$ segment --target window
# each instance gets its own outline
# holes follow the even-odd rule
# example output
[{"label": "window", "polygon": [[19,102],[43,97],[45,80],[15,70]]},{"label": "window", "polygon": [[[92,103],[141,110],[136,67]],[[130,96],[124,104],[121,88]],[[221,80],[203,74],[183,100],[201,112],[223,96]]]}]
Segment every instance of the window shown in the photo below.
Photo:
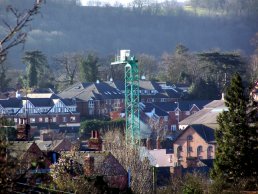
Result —
[{"label": "window", "polygon": [[38,118],[39,122],[43,122],[43,118],[41,117]]},{"label": "window", "polygon": [[212,152],[213,151],[213,147],[211,146],[210,145],[207,149],[208,152]]},{"label": "window", "polygon": [[186,111],[185,114],[186,115],[190,115],[190,111]]},{"label": "window", "polygon": [[193,139],[192,135],[188,135],[190,136],[187,136],[187,140],[190,141],[194,140]]},{"label": "window", "polygon": [[88,103],[88,107],[90,108],[94,108],[94,101],[92,100],[91,99]]},{"label": "window", "polygon": [[164,121],[168,121],[168,116],[164,116]]},{"label": "window", "polygon": [[76,121],[76,117],[75,116],[71,116],[70,119],[71,122],[75,122]]},{"label": "window", "polygon": [[53,117],[52,120],[54,122],[56,122],[56,117]]},{"label": "window", "polygon": [[14,118],[14,122],[17,123],[18,119],[16,118]]},{"label": "window", "polygon": [[49,123],[49,118],[47,116],[45,119],[46,124],[48,121]]},{"label": "window", "polygon": [[190,146],[187,148],[188,152],[192,152],[193,151],[191,146]]},{"label": "window", "polygon": [[182,146],[178,146],[177,151],[178,152],[182,152]]},{"label": "window", "polygon": [[67,122],[67,118],[65,117],[63,117],[63,122]]},{"label": "window", "polygon": [[172,131],[176,131],[177,130],[177,126],[175,125],[171,125],[171,129]]},{"label": "window", "polygon": [[35,123],[35,118],[30,118],[30,123]]},{"label": "window", "polygon": [[200,155],[203,150],[202,146],[198,146],[197,149],[197,155]]}]

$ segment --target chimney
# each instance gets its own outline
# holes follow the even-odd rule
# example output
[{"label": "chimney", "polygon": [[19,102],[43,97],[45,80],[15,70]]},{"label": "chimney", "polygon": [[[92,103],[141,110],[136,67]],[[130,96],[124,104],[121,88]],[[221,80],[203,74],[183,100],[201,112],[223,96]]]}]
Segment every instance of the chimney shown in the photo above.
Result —
[{"label": "chimney", "polygon": [[93,129],[91,132],[91,138],[95,138],[94,137],[95,134]]},{"label": "chimney", "polygon": [[94,171],[94,157],[90,156],[90,154],[89,154],[85,157],[84,162],[84,173],[86,176],[90,176],[93,175]]},{"label": "chimney", "polygon": [[150,138],[147,138],[146,141],[146,148],[149,150],[151,150],[151,142]]},{"label": "chimney", "polygon": [[225,99],[225,97],[224,99],[225,95],[223,91],[221,99],[222,100],[224,101]]},{"label": "chimney", "polygon": [[99,133],[96,129],[95,134],[95,138],[98,139],[99,139]]},{"label": "chimney", "polygon": [[161,144],[160,146],[161,141],[160,143],[160,138],[161,137],[157,136],[156,143],[156,149],[161,149]]}]

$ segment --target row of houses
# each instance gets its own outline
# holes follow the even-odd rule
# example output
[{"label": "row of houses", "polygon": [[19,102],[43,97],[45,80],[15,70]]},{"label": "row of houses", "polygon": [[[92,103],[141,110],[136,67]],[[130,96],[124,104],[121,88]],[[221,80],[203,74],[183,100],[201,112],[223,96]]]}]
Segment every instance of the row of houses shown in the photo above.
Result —
[{"label": "row of houses", "polygon": [[51,94],[28,94],[25,98],[18,95],[14,98],[0,99],[0,112],[1,116],[7,118],[12,121],[16,124],[19,124],[21,118],[26,119],[29,121],[25,121],[32,125],[41,124],[57,123],[59,125],[77,125],[80,121],[80,114],[77,110],[77,106],[75,101],[71,99],[67,99],[61,98],[54,94],[50,93]]}]

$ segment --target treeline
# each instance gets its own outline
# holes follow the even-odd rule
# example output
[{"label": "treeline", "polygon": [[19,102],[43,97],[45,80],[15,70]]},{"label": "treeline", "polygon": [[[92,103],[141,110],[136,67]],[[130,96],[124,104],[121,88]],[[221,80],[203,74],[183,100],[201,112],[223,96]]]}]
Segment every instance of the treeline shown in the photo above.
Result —
[{"label": "treeline", "polygon": [[[65,52],[89,51],[90,50],[97,52],[101,56],[114,55],[120,49],[130,49],[136,54],[145,53],[156,56],[160,56],[164,51],[171,52],[174,50],[176,44],[181,43],[185,45],[193,51],[201,51],[213,48],[219,48],[222,50],[235,50],[240,49],[247,53],[252,51],[249,41],[258,30],[257,23],[257,16],[253,14],[244,14],[239,17],[221,14],[200,15],[199,12],[206,8],[206,4],[201,3],[195,6],[197,11],[195,13],[193,4],[185,7],[181,6],[174,1],[167,1],[162,4],[154,3],[151,1],[134,1],[130,7],[123,7],[121,6],[113,7],[106,5],[101,7],[93,6],[83,7],[76,4],[76,1],[66,1],[48,0],[42,7],[39,15],[34,18],[30,27],[31,29],[25,46],[25,50],[39,50],[43,52],[50,61],[52,56]],[[0,15],[5,21],[15,22],[11,16],[5,10],[6,6],[11,4],[21,10],[26,9],[34,1],[24,0],[25,1],[13,0],[11,1],[3,0],[0,3]],[[14,50],[8,58],[9,63],[23,70],[25,66],[21,65],[22,52],[20,48]],[[2,22],[1,27],[0,36],[7,28]],[[235,8],[228,5],[229,9]]]},{"label": "treeline", "polygon": [[[228,83],[228,81],[234,73],[239,72],[247,84],[258,79],[258,55],[256,50],[252,55],[248,56],[236,51],[226,52],[217,50],[202,52],[192,52],[185,45],[179,44],[175,47],[175,51],[170,53],[163,53],[161,57],[157,57],[144,53],[136,55],[139,65],[139,73],[141,77],[149,80],[162,81],[166,82],[186,84],[190,85],[190,94],[184,98],[193,99],[218,99]],[[22,59],[23,62],[26,66],[26,70],[22,73],[12,78],[7,70],[5,64],[1,64],[0,69],[5,76],[1,76],[0,81],[0,88],[2,91],[7,87],[16,87],[10,84],[10,80],[14,80],[22,88],[26,89],[47,88],[51,88],[56,90],[56,92],[61,91],[79,81],[84,82],[91,82],[115,80],[124,80],[124,65],[110,66],[111,62],[115,60],[114,56],[100,57],[96,52],[89,52],[65,53],[53,56],[52,64],[47,59],[46,55],[41,51],[26,51]],[[252,40],[255,45],[258,36]]]}]

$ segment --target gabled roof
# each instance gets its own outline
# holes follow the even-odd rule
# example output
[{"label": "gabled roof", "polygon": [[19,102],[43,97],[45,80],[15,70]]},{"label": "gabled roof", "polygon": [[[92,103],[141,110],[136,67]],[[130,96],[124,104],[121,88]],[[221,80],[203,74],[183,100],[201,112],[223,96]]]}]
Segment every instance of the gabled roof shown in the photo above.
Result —
[{"label": "gabled roof", "polygon": [[144,80],[140,80],[139,83],[140,90],[158,90],[156,91],[161,92],[162,90],[160,86],[157,82]]},{"label": "gabled roof", "polygon": [[188,101],[184,100],[185,101],[181,100],[183,101],[178,101],[179,105],[179,109],[182,111],[190,111],[190,109],[194,106],[192,105],[196,105],[199,109],[201,109],[206,105],[212,101],[210,100],[186,100]]},{"label": "gabled roof", "polygon": [[198,133],[200,137],[208,143],[214,143],[215,141],[215,134],[214,136],[215,130],[207,126],[200,124],[193,124],[195,125],[190,125],[186,128],[183,130],[181,132],[174,140],[174,142],[178,140],[187,130],[191,128]]},{"label": "gabled roof", "polygon": [[28,98],[29,101],[36,107],[52,107],[54,105],[53,101],[49,98]]},{"label": "gabled roof", "polygon": [[81,164],[85,164],[84,163],[85,158],[89,156],[94,158],[94,174],[96,175],[113,176],[117,176],[121,175],[123,176],[127,176],[127,172],[114,156],[109,152],[97,151],[79,151],[73,153],[69,152],[62,152],[62,153],[71,155],[73,159]]},{"label": "gabled roof", "polygon": [[112,87],[109,82],[101,82],[99,83],[78,83],[70,87],[58,94],[60,97],[65,98],[75,98],[80,100],[87,101],[91,99],[97,100],[114,99],[119,99],[124,98],[124,96],[121,91],[116,88]]},{"label": "gabled roof", "polygon": [[21,99],[15,98],[8,98],[6,99],[0,99],[0,103],[3,108],[20,108],[22,107],[22,103]]},{"label": "gabled roof", "polygon": [[118,89],[120,91],[124,91],[125,89],[125,82],[120,80],[115,80],[111,82],[105,82],[107,83],[112,87]]},{"label": "gabled roof", "polygon": [[201,124],[206,124],[204,125],[211,124],[217,124],[217,117],[223,110],[227,110],[226,106],[224,105],[224,101],[222,100],[215,100],[210,103],[204,106],[204,108],[197,112],[191,115],[185,119],[179,122],[181,123],[178,124],[182,125]]},{"label": "gabled roof", "polygon": [[[10,154],[12,157],[22,159],[25,154],[37,154],[37,153],[33,151],[33,153],[27,153],[29,149],[33,146],[36,146],[38,150],[39,151],[41,152],[39,148],[35,143],[36,142],[30,141],[11,141],[11,143],[10,141],[7,149],[9,150]],[[43,154],[42,152],[41,154]]]},{"label": "gabled roof", "polygon": [[149,113],[153,111],[154,109],[154,113],[158,116],[168,116],[168,113],[163,110],[157,106],[154,105],[156,104],[150,103],[141,103],[145,106],[141,106],[143,107],[142,111],[146,113]]},{"label": "gabled roof", "polygon": [[168,97],[173,98],[177,98],[175,99],[179,98],[178,99],[181,97],[182,93],[173,88],[169,89],[164,89],[164,90],[168,96]]},{"label": "gabled roof", "polygon": [[[215,130],[207,126],[199,124],[196,124],[188,126],[191,127],[207,142],[214,142],[215,140],[215,133],[214,135]],[[187,129],[186,127],[185,131]]]},{"label": "gabled roof", "polygon": [[163,110],[167,112],[170,112],[175,111],[176,107],[177,109],[177,104],[173,102],[155,102],[152,104],[156,107],[158,107]]},{"label": "gabled roof", "polygon": [[70,141],[66,139],[62,139],[62,140],[44,141],[39,140],[35,141],[35,142],[42,151],[57,151],[55,152],[64,151],[70,151],[71,149],[71,143]]}]

